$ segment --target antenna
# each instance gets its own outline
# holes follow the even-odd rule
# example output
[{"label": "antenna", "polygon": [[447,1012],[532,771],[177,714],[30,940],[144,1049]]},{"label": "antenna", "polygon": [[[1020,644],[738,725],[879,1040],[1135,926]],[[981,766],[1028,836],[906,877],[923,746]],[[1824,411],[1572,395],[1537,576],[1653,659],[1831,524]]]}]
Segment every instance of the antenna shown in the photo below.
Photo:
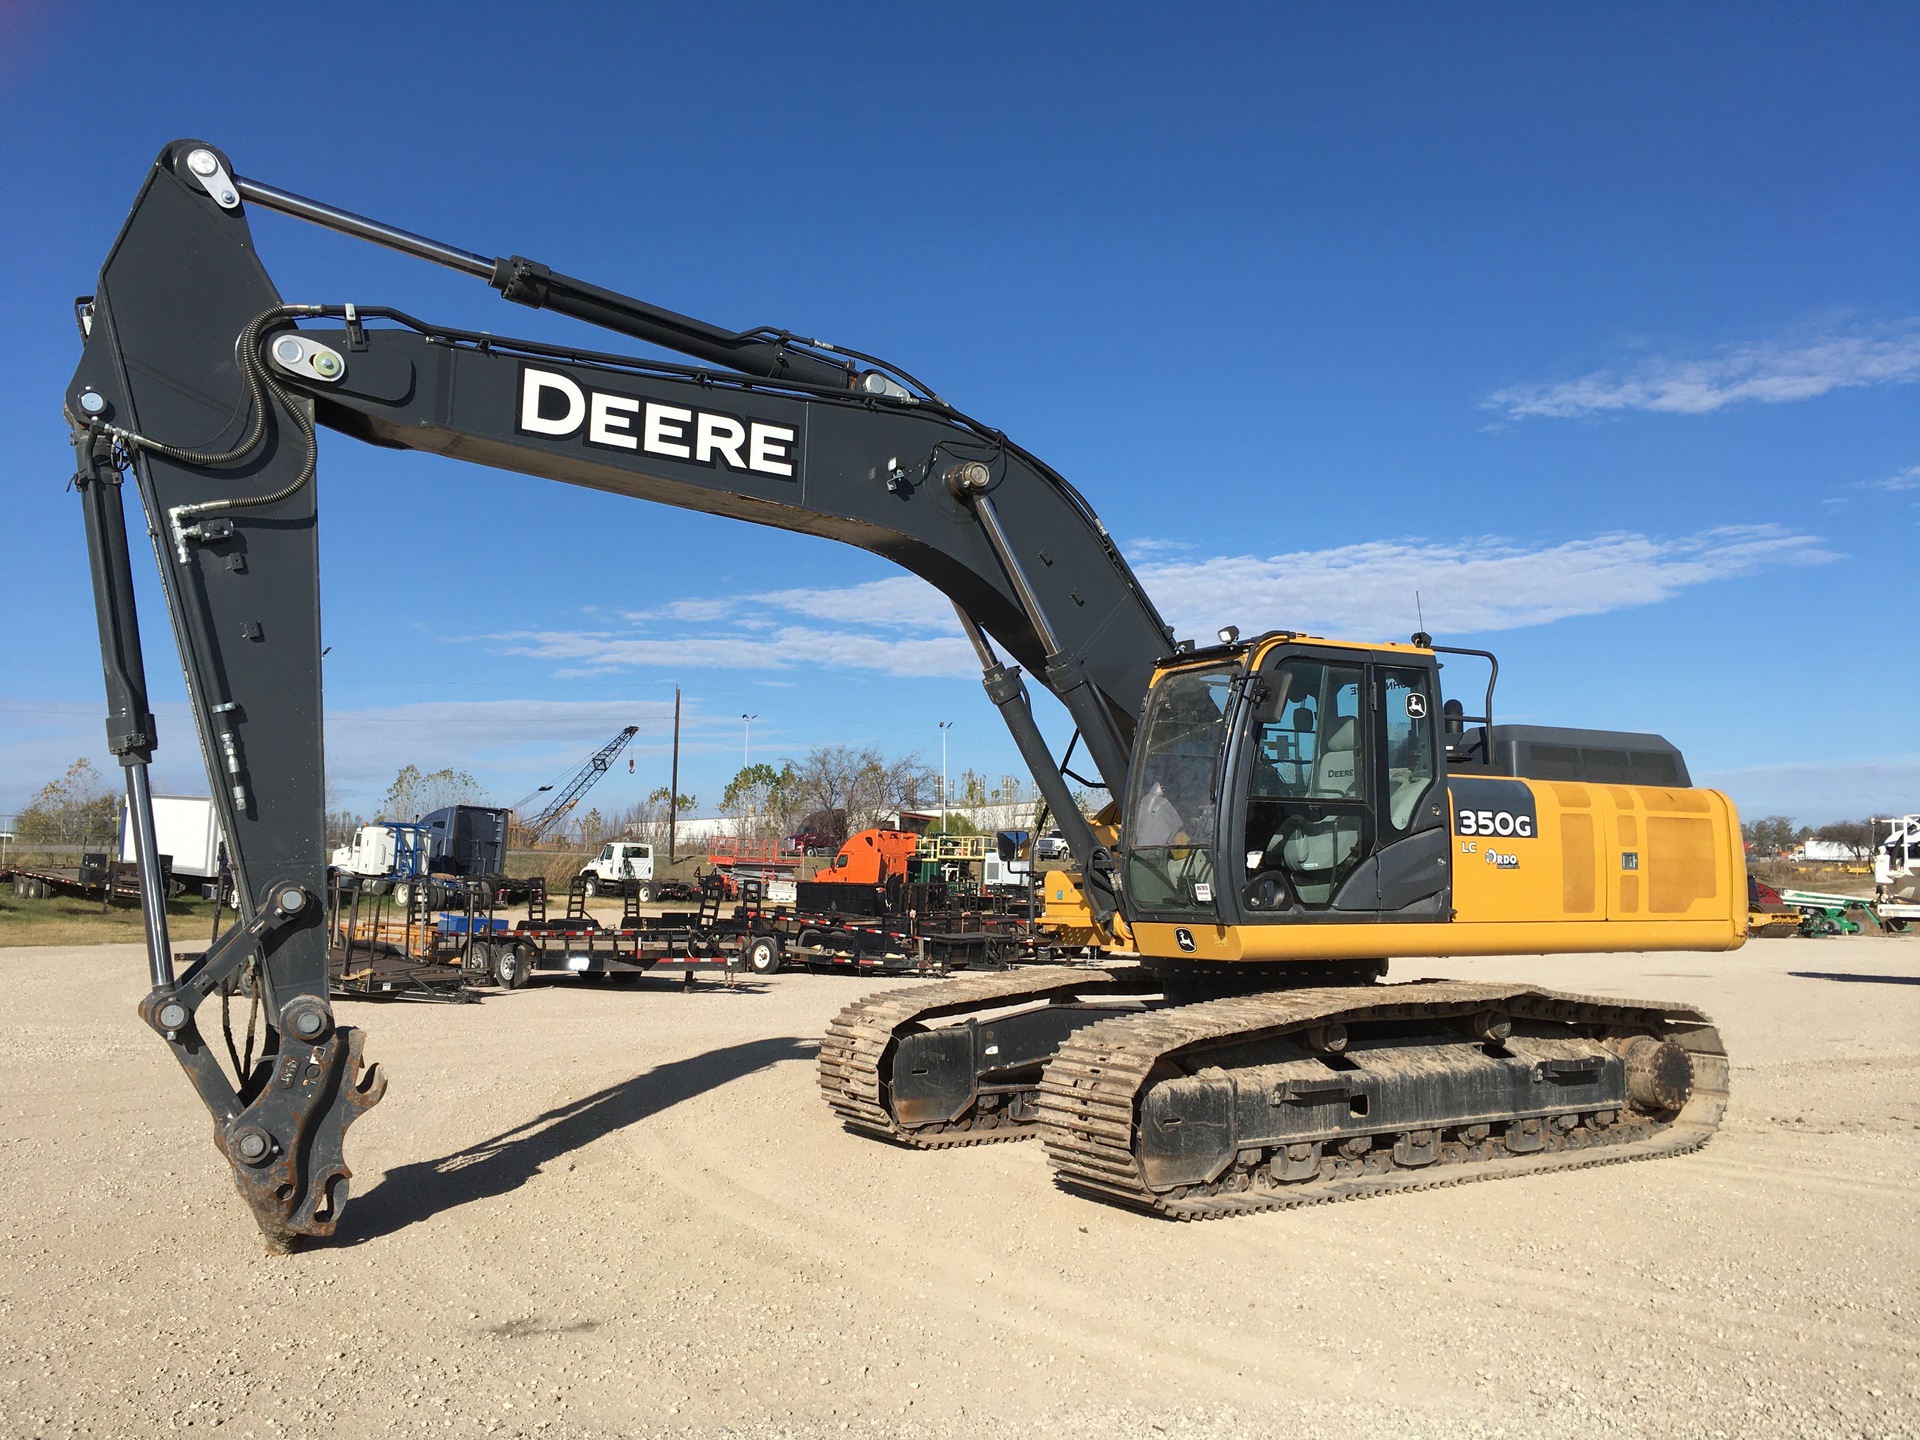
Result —
[{"label": "antenna", "polygon": [[1425,631],[1423,611],[1421,605],[1421,600],[1420,593],[1416,588],[1416,598],[1417,628],[1423,632]]}]

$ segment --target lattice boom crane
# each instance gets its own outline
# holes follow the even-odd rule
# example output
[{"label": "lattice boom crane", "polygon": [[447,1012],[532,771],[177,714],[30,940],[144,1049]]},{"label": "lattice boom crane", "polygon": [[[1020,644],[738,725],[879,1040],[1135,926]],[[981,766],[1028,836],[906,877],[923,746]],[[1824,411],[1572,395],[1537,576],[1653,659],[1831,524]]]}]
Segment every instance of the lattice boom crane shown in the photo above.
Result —
[{"label": "lattice boom crane", "polygon": [[607,742],[574,773],[551,802],[530,818],[520,818],[516,806],[516,819],[528,844],[533,843],[567,816],[585,795],[611,767],[613,761],[638,732],[638,726],[629,725]]}]

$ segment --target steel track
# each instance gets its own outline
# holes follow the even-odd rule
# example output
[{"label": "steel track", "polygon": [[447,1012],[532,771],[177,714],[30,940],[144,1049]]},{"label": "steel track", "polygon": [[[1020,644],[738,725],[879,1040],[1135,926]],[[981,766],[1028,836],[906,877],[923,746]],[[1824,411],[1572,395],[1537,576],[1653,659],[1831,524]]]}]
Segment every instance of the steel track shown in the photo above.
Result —
[{"label": "steel track", "polygon": [[[1183,1220],[1205,1219],[1686,1153],[1708,1142],[1727,1105],[1728,1062],[1717,1032],[1701,1013],[1688,1007],[1627,1003],[1521,987],[1450,982],[1422,982],[1358,992],[1352,987],[1294,991],[1214,1001],[1101,1022],[1072,1035],[1047,1068],[1039,1088],[1038,1121],[1049,1158],[1062,1187]],[[1583,1122],[1568,1132],[1550,1132],[1547,1151],[1523,1155],[1507,1153],[1498,1140],[1443,1145],[1441,1162],[1417,1168],[1396,1168],[1385,1150],[1377,1149],[1364,1159],[1327,1159],[1317,1178],[1282,1184],[1245,1170],[1233,1170],[1214,1184],[1155,1192],[1145,1184],[1133,1151],[1138,1104],[1157,1065],[1182,1054],[1286,1033],[1308,1024],[1460,1019],[1493,1007],[1520,1018],[1666,1034],[1690,1053],[1693,1091],[1679,1113],[1659,1119],[1622,1112],[1623,1123],[1602,1130]]]},{"label": "steel track", "polygon": [[941,1127],[904,1128],[896,1122],[887,1104],[887,1073],[896,1039],[929,1021],[973,1011],[1140,986],[1146,983],[1127,971],[1065,967],[1024,967],[1015,971],[964,978],[882,992],[847,1006],[830,1024],[821,1046],[818,1065],[819,1083],[830,1107],[848,1128],[914,1148],[931,1149],[1026,1139],[1035,1129],[1031,1122],[1006,1123],[997,1115],[990,1126],[980,1127],[972,1116]]}]

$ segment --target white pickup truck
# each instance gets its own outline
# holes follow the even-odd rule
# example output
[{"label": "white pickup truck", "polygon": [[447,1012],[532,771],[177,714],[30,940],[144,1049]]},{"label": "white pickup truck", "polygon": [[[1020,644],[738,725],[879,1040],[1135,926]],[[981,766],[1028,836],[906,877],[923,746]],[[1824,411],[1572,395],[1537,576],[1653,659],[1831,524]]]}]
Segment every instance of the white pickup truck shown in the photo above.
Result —
[{"label": "white pickup truck", "polygon": [[644,843],[616,841],[604,844],[601,852],[578,873],[586,881],[585,892],[589,898],[603,893],[621,894],[630,882],[639,903],[648,903],[653,899],[654,863],[652,846]]}]

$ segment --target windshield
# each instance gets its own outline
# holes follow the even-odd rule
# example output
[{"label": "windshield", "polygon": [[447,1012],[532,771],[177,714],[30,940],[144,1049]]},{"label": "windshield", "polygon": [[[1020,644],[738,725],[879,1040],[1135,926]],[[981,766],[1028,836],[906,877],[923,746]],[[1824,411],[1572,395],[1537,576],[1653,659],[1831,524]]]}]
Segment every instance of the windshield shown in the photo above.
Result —
[{"label": "windshield", "polygon": [[1142,912],[1212,910],[1214,901],[1212,856],[1218,793],[1217,771],[1224,738],[1223,718],[1230,702],[1235,668],[1223,667],[1174,672],[1153,688],[1133,762],[1132,801],[1128,809],[1125,882],[1135,906]]}]

